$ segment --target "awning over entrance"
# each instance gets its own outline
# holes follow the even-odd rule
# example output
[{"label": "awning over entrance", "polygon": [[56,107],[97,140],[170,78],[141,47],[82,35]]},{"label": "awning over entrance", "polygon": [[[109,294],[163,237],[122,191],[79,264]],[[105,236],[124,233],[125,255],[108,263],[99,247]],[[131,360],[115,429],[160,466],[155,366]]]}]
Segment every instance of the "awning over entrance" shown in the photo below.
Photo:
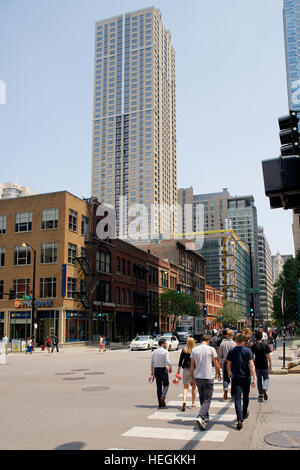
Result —
[{"label": "awning over entrance", "polygon": [[133,324],[134,322],[134,320],[130,312],[117,312],[117,322],[118,322],[120,326],[128,326]]}]

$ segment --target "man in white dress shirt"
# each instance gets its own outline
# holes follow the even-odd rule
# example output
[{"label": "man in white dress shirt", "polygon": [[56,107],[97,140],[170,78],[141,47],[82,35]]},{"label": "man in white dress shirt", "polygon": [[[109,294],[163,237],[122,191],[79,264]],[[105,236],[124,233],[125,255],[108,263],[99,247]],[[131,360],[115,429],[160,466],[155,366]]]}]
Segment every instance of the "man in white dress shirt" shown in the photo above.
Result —
[{"label": "man in white dress shirt", "polygon": [[165,338],[161,338],[158,342],[159,347],[152,353],[151,368],[151,375],[155,376],[156,380],[157,390],[157,395],[159,406],[159,408],[163,408],[167,406],[165,401],[169,386],[169,373],[172,373],[172,366],[169,358],[169,354],[167,348],[167,342]]}]

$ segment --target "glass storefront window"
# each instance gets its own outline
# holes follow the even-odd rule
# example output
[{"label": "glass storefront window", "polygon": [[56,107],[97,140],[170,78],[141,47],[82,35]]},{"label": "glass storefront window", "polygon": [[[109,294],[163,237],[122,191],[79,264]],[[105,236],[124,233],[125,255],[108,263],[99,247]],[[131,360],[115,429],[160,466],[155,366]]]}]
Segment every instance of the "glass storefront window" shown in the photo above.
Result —
[{"label": "glass storefront window", "polygon": [[86,318],[86,314],[78,312],[66,312],[66,330],[65,334],[66,342],[87,341],[88,339],[88,319]]}]

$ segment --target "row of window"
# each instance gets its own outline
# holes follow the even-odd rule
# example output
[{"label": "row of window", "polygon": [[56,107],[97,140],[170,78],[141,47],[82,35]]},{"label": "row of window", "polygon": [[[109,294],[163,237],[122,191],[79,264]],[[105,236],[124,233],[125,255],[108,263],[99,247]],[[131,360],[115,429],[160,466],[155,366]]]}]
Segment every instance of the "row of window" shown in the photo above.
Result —
[{"label": "row of window", "polygon": [[[39,298],[56,298],[57,294],[57,282],[56,277],[49,277],[45,278],[40,278],[39,283]],[[13,279],[13,289],[15,292],[15,299],[21,299],[25,296],[31,294],[30,285],[30,278],[25,278],[23,279]],[[76,278],[67,277],[67,297],[71,299],[75,299],[76,289]],[[3,294],[4,292],[4,281],[0,279],[0,299],[4,298]]]},{"label": "row of window", "polygon": [[[46,209],[42,211],[41,224],[41,230],[56,229],[58,226],[58,217],[59,211],[56,207],[52,209]],[[32,231],[32,212],[21,212],[15,214],[15,233],[25,232]],[[69,230],[77,232],[78,226],[78,213],[70,208],[69,212],[68,225]],[[81,218],[81,235],[88,235],[89,225],[89,219],[83,215]],[[0,215],[0,234],[5,234],[7,226],[7,219],[6,215]]]},{"label": "row of window", "polygon": [[[54,242],[55,243],[44,243],[40,245],[40,264],[51,264],[57,262],[57,254],[58,244]],[[31,251],[30,247],[18,246],[14,248],[14,266],[27,265],[31,265]],[[76,260],[77,254],[77,245],[69,243],[68,246],[68,263],[74,265]],[[0,267],[5,267],[5,248],[0,248]],[[81,250],[81,255],[83,256],[85,252],[83,247]]]}]

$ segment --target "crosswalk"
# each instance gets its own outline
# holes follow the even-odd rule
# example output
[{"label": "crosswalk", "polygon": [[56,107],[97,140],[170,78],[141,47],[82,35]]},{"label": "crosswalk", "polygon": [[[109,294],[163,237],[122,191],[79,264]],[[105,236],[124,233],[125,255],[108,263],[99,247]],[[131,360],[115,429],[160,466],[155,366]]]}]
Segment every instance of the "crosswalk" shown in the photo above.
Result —
[{"label": "crosswalk", "polygon": [[[209,442],[221,443],[225,441],[230,431],[230,424],[234,425],[236,421],[236,417],[234,408],[234,404],[232,400],[223,401],[223,388],[221,382],[215,382],[213,398],[210,409],[210,418],[208,430],[204,431],[200,431],[195,422],[198,415],[199,405],[199,399],[197,394],[196,408],[191,407],[191,400],[186,403],[186,411],[181,413],[182,401],[182,392],[178,396],[178,400],[172,400],[167,403],[167,408],[150,414],[147,418],[149,421],[150,426],[134,426],[121,435],[122,437],[133,438],[136,444],[136,439],[145,439],[178,441]],[[161,426],[153,426],[157,423],[161,424]],[[191,398],[191,393],[189,393],[187,398]],[[188,425],[190,421],[191,426]]]}]

